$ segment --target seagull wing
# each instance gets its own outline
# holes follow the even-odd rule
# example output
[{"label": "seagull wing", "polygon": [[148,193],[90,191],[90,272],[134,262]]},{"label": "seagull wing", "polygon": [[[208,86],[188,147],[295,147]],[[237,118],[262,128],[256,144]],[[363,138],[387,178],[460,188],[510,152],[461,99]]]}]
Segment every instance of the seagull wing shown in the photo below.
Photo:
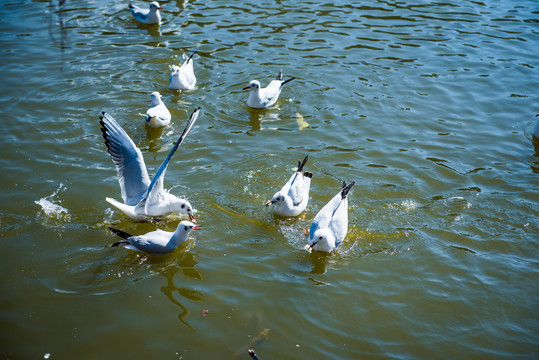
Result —
[{"label": "seagull wing", "polygon": [[107,149],[117,169],[117,174],[123,200],[126,205],[136,205],[140,200],[147,190],[150,182],[142,154],[128,135],[112,116],[104,112],[100,118],[101,129]]},{"label": "seagull wing", "polygon": [[196,121],[199,115],[200,107],[193,111],[181,135],[174,145],[154,176],[151,182],[148,187],[147,191],[142,198],[142,201],[146,200],[146,208],[155,201],[155,196],[159,196],[164,190],[164,178],[166,170],[170,161],[172,157],[187,135]]}]

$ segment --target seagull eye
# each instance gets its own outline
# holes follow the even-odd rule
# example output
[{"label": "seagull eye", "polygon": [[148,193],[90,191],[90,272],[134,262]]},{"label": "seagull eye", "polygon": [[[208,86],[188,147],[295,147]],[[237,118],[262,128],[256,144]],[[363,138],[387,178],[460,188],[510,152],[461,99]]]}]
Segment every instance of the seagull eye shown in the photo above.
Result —
[{"label": "seagull eye", "polygon": [[322,240],[322,236],[319,236],[319,240]]},{"label": "seagull eye", "polygon": [[187,232],[188,228],[187,225],[186,227],[185,225],[184,228]]},{"label": "seagull eye", "polygon": [[183,210],[185,208],[185,204],[182,204],[181,207]]}]

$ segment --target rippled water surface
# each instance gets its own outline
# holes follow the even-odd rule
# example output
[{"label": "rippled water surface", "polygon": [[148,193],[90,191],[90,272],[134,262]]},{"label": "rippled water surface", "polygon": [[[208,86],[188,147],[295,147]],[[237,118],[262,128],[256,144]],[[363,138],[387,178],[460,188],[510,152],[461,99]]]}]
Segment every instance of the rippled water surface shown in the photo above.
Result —
[{"label": "rippled water surface", "polygon": [[[253,348],[261,359],[413,359],[422,358],[511,359],[539,357],[539,195],[539,159],[531,140],[539,105],[538,97],[539,1],[523,1],[235,1],[163,1],[163,24],[149,27],[135,23],[123,1],[8,1],[0,3],[2,95],[0,238],[1,333],[0,357],[7,359],[127,359],[248,359],[247,348]],[[165,182],[174,194],[187,197],[198,210],[197,221],[204,229],[191,235],[187,243],[167,256],[151,256],[106,246],[117,239],[106,227],[110,225],[137,234],[159,229],[174,230],[178,217],[152,222],[134,222],[105,203],[105,197],[121,198],[115,168],[105,148],[98,123],[103,109],[115,117],[143,152],[150,173],[154,174],[194,107],[202,106],[201,116],[169,166]],[[350,195],[349,234],[336,253],[327,255],[305,253],[306,231],[318,210],[339,190],[342,180],[357,182]],[[306,155],[310,155],[305,169],[314,173],[308,210],[297,218],[278,218],[264,205]],[[265,85],[281,70],[294,80],[286,85],[275,107],[264,111],[248,109],[244,87],[253,78]],[[149,105],[151,91],[160,91],[171,112],[173,127],[159,133],[148,132],[140,115]],[[169,66],[193,51],[198,82],[194,91],[168,90]]]}]

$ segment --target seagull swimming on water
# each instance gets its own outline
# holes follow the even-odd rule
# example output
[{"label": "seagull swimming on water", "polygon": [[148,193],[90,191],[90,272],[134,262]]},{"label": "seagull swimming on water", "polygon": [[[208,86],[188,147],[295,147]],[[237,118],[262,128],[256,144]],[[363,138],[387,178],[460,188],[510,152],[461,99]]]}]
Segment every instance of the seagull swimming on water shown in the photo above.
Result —
[{"label": "seagull swimming on water", "polygon": [[282,188],[282,189],[274,194],[271,200],[266,203],[266,207],[275,204],[274,211],[281,216],[296,216],[303,212],[308,204],[311,179],[313,174],[309,172],[303,172],[303,168],[309,158],[306,156],[303,161],[298,161],[298,167],[296,171]]},{"label": "seagull swimming on water", "polygon": [[167,167],[172,157],[185,138],[199,116],[200,107],[193,111],[182,133],[150,182],[142,154],[131,139],[114,118],[105,112],[100,117],[101,128],[107,149],[116,167],[122,196],[124,203],[119,202],[111,198],[105,200],[132,218],[158,217],[171,213],[178,213],[189,216],[190,220],[194,220],[193,209],[190,203],[171,194],[164,187],[164,178]]},{"label": "seagull swimming on water", "polygon": [[344,181],[342,188],[318,213],[311,224],[309,236],[309,243],[304,247],[308,251],[314,250],[330,252],[340,245],[347,233],[348,227],[348,200],[347,196],[355,181],[348,184]]},{"label": "seagull swimming on water", "polygon": [[169,125],[171,120],[171,115],[168,109],[161,99],[161,94],[157,91],[151,93],[151,107],[147,110],[146,114],[139,114],[145,117],[145,120],[148,126],[155,128],[163,127]]},{"label": "seagull swimming on water", "polygon": [[250,93],[247,101],[247,105],[252,108],[258,108],[258,109],[270,107],[275,104],[280,94],[282,87],[288,82],[296,78],[293,77],[284,81],[282,79],[282,70],[280,70],[278,75],[275,80],[271,81],[266,88],[261,88],[259,81],[255,80],[251,80],[247,86],[242,89],[245,90],[250,89]]},{"label": "seagull swimming on water", "polygon": [[161,20],[161,16],[160,11],[162,8],[158,2],[154,1],[150,3],[150,4],[148,9],[143,9],[130,3],[128,5],[131,12],[135,19],[139,22],[145,24],[160,24]]},{"label": "seagull swimming on water", "polygon": [[170,68],[172,72],[169,79],[169,88],[175,90],[182,90],[180,89],[190,90],[194,88],[196,84],[196,79],[193,68],[193,56],[197,53],[195,52],[189,57],[185,54],[181,54],[184,61],[180,66],[175,65],[171,65]]},{"label": "seagull swimming on water", "polygon": [[199,225],[195,224],[190,221],[185,220],[180,222],[174,232],[164,231],[159,229],[142,235],[135,236],[109,226],[109,230],[124,239],[109,245],[112,247],[121,246],[133,250],[145,252],[151,254],[164,254],[172,252],[174,250],[180,245],[185,242],[189,233],[193,230],[198,230],[202,229]]}]

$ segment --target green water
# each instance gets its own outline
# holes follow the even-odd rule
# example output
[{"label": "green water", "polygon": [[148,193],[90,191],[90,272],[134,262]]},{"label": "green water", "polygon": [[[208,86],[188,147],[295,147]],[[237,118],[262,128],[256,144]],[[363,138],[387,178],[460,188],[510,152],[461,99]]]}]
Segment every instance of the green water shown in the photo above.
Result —
[{"label": "green water", "polygon": [[[539,355],[539,220],[539,157],[535,155],[531,134],[539,107],[538,97],[539,1],[454,1],[448,2],[326,1],[162,1],[164,23],[159,27],[140,26],[132,18],[124,1],[68,1],[60,8],[56,1],[8,1],[1,2],[0,35],[2,95],[0,242],[1,359],[249,359],[247,348],[254,348],[261,359],[536,359]],[[114,166],[101,138],[98,116],[103,109],[115,117],[142,151],[150,174],[155,173],[194,107],[202,106],[201,116],[169,166],[164,186],[193,203],[203,230],[193,233],[187,243],[168,256],[151,256],[106,246],[118,239],[106,229],[109,225],[136,234],[159,229],[174,231],[179,219],[172,216],[161,222],[134,222],[109,206],[104,197],[121,198]],[[313,216],[338,191],[342,180],[357,182],[350,195],[349,234],[335,255],[309,254],[302,249]],[[305,213],[294,219],[278,218],[264,204],[286,182],[298,162],[309,154],[306,170],[313,173],[310,203]],[[262,111],[246,108],[247,92],[240,90],[253,78],[266,85],[280,70],[296,79],[286,85],[275,107]],[[159,91],[172,114],[173,128],[158,134],[147,131],[139,114],[148,108],[152,91]],[[194,50],[197,87],[189,92],[168,90],[169,66]],[[299,126],[297,114],[301,115],[309,126]]]}]

